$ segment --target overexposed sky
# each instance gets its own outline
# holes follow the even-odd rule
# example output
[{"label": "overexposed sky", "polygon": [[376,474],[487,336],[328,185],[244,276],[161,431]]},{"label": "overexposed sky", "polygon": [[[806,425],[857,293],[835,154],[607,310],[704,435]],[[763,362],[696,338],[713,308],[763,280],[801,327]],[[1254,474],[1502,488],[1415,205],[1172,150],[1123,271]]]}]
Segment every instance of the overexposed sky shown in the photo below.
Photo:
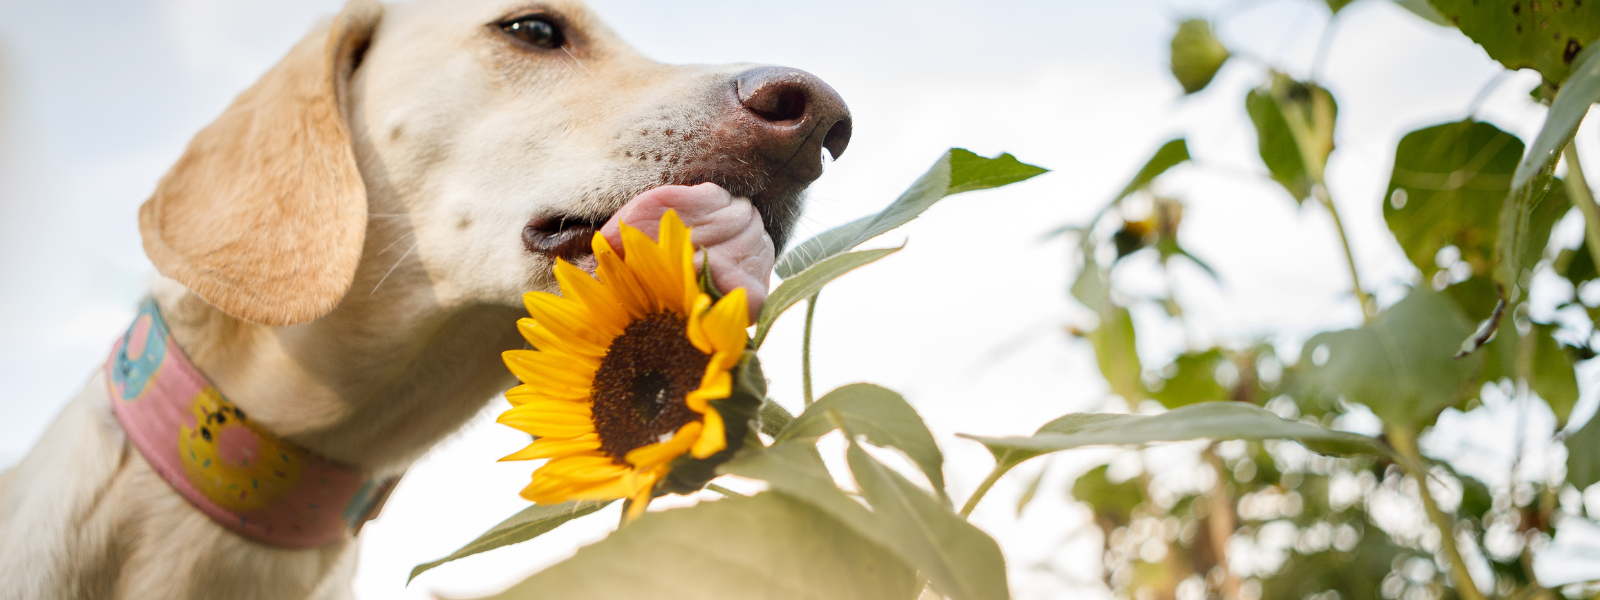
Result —
[{"label": "overexposed sky", "polygon": [[[1311,332],[1358,323],[1344,263],[1326,213],[1313,205],[1301,210],[1261,175],[1241,98],[1261,77],[1260,63],[1234,59],[1206,91],[1186,99],[1166,71],[1167,42],[1179,17],[1218,15],[1223,3],[1177,1],[824,1],[808,2],[595,0],[600,16],[647,54],[667,62],[765,62],[808,69],[833,85],[852,107],[856,129],[848,152],[814,186],[798,239],[884,206],[951,145],[990,155],[1005,150],[1054,172],[1004,190],[957,196],[873,245],[909,244],[905,251],[837,282],[819,302],[814,362],[819,390],[869,380],[906,393],[941,440],[955,497],[964,497],[989,469],[986,451],[953,433],[1021,434],[1064,412],[1099,409],[1106,392],[1086,343],[1065,337],[1062,326],[1093,322],[1068,300],[1067,244],[1039,241],[1044,231],[1091,216],[1165,138],[1188,132],[1192,152],[1214,168],[1177,171],[1163,187],[1186,194],[1184,244],[1222,273],[1221,288],[1195,270],[1176,277],[1197,325],[1187,334],[1155,327],[1155,314],[1140,314],[1144,363],[1157,366],[1189,344],[1241,342],[1269,335],[1291,353]],[[135,211],[189,138],[339,2],[322,0],[0,0],[0,282],[0,466],[19,460],[124,329],[152,271],[138,243]],[[1460,34],[1420,21],[1384,0],[1360,0],[1346,9],[1321,78],[1339,100],[1338,147],[1329,166],[1330,187],[1351,229],[1363,278],[1391,302],[1415,275],[1382,225],[1381,205],[1394,145],[1406,131],[1462,117],[1472,98],[1500,69]],[[603,535],[616,521],[610,512],[560,529],[543,539],[439,568],[401,592],[410,566],[439,557],[525,505],[517,496],[530,465],[494,463],[526,439],[484,416],[413,468],[379,520],[367,528],[356,590],[363,599],[491,592]],[[1070,477],[1110,454],[1096,449],[1057,459],[1036,503],[1019,519],[1011,504],[1040,461],[1003,481],[975,517],[1005,548],[1018,598],[1046,598],[1093,588],[1099,553],[1095,536],[1070,538],[1089,516],[1064,498]],[[1219,30],[1225,43],[1305,77],[1328,15],[1320,3],[1303,0],[1232,1]],[[1479,116],[1529,140],[1543,118],[1524,93],[1538,79],[1525,73],[1509,77],[1484,103]],[[799,405],[799,312],[775,328],[763,356],[775,398]],[[1131,289],[1163,289],[1135,268],[1119,284]],[[1585,408],[1595,401],[1584,380]]]}]

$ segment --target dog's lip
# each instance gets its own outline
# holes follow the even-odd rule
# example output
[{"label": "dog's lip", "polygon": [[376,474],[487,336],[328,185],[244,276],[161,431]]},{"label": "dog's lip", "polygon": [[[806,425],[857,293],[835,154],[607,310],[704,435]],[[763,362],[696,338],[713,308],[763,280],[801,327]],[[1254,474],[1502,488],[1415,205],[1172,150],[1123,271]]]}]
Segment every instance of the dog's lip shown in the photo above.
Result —
[{"label": "dog's lip", "polygon": [[592,238],[610,218],[563,214],[535,216],[524,228],[522,235],[524,245],[530,253],[547,256],[552,259],[560,258],[572,263],[592,254]]}]

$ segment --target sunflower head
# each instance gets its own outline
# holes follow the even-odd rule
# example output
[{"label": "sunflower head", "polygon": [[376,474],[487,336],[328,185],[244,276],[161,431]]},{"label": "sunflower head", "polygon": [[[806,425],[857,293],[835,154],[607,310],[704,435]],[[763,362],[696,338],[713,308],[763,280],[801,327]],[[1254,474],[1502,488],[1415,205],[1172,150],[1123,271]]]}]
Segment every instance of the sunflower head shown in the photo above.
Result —
[{"label": "sunflower head", "polygon": [[564,261],[558,261],[554,270],[562,295],[531,291],[523,297],[531,316],[518,321],[519,329],[536,350],[509,350],[503,357],[522,384],[505,393],[512,406],[497,421],[534,435],[535,442],[501,460],[548,459],[520,495],[539,504],[555,504],[571,500],[629,498],[635,516],[653,495],[690,492],[704,486],[718,464],[730,456],[744,440],[760,396],[735,390],[735,370],[746,382],[752,369],[760,379],[753,356],[746,358],[748,306],[744,289],[736,289],[715,301],[701,289],[695,277],[691,232],[671,210],[660,221],[659,242],[627,224],[622,226],[624,259],[597,233],[593,240],[597,278]]}]

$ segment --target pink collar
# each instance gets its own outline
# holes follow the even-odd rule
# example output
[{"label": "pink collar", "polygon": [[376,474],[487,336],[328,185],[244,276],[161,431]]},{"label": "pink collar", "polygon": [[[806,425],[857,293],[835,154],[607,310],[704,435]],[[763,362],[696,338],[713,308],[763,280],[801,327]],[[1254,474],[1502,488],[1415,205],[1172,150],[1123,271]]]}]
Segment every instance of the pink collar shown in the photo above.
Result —
[{"label": "pink collar", "polygon": [[133,444],[156,471],[189,502],[223,526],[253,541],[277,547],[312,548],[347,539],[375,514],[399,478],[374,479],[353,468],[331,462],[265,431],[234,406],[193,366],[172,338],[154,300],[147,299],[126,335],[116,343],[104,367],[115,414]]}]

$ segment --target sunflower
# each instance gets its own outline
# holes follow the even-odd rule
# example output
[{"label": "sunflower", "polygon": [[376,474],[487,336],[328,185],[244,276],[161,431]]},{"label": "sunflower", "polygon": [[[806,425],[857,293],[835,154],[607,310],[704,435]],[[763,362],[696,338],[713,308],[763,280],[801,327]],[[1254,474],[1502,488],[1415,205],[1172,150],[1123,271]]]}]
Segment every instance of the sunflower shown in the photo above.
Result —
[{"label": "sunflower", "polygon": [[538,350],[511,350],[503,355],[510,370],[523,383],[505,394],[512,406],[497,421],[533,435],[534,443],[500,460],[550,459],[532,474],[532,480],[520,496],[539,504],[555,504],[572,500],[631,499],[630,518],[640,514],[676,458],[686,454],[702,460],[728,447],[724,417],[710,402],[730,396],[733,370],[746,348],[749,319],[745,291],[739,287],[715,302],[697,285],[690,230],[670,209],[660,221],[659,243],[629,225],[621,226],[625,259],[598,233],[592,241],[598,279],[562,259],[553,269],[563,295],[531,291],[523,297],[531,317],[518,320],[520,333]]}]

